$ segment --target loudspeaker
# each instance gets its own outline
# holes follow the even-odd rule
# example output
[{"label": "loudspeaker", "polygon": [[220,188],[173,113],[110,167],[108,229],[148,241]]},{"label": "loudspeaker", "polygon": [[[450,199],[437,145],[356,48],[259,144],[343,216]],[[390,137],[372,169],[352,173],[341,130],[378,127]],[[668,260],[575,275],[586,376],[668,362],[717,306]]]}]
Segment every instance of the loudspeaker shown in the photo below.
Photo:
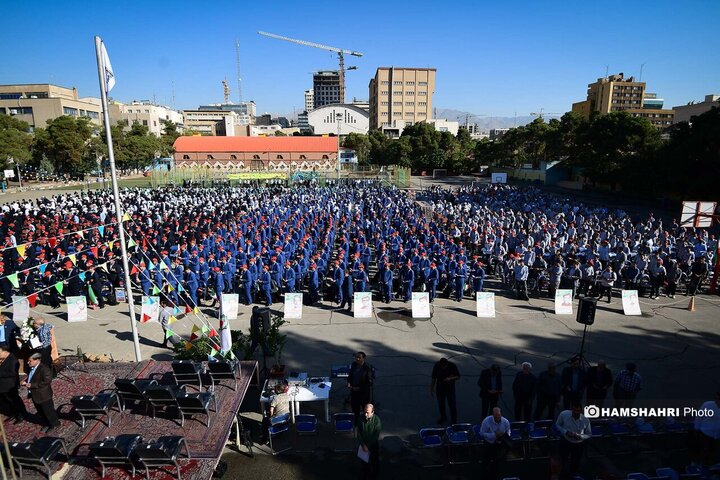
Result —
[{"label": "loudspeaker", "polygon": [[581,324],[587,325],[591,325],[594,323],[597,301],[597,299],[593,297],[581,297],[579,303],[576,321]]},{"label": "loudspeaker", "polygon": [[258,307],[256,305],[253,309],[251,319],[251,336],[264,337],[270,331],[270,309],[267,307]]}]

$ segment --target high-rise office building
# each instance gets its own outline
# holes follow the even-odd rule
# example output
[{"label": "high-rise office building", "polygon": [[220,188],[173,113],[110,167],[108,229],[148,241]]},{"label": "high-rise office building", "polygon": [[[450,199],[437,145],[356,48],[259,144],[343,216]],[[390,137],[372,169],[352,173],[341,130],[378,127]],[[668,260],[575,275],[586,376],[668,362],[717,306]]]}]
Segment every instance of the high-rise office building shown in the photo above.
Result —
[{"label": "high-rise office building", "polygon": [[435,88],[436,68],[415,68],[379,67],[369,85],[370,121],[370,128],[392,127],[395,122],[402,120],[405,124],[411,124],[432,119],[432,98]]},{"label": "high-rise office building", "polygon": [[309,113],[310,112],[314,109],[314,90],[305,90],[304,95],[304,104],[305,106],[304,111]]},{"label": "high-rise office building", "polygon": [[340,76],[338,71],[318,71],[313,74],[313,108],[318,108],[322,106],[340,103]]}]

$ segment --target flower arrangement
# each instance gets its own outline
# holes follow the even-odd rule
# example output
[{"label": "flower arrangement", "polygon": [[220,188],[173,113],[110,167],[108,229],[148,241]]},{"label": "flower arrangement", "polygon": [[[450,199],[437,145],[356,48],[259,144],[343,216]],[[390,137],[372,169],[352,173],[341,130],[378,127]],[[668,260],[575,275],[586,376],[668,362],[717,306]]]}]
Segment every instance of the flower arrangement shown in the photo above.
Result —
[{"label": "flower arrangement", "polygon": [[22,341],[26,343],[30,341],[31,338],[36,337],[36,333],[34,327],[34,317],[29,317],[26,322],[23,323],[20,327],[20,337]]}]

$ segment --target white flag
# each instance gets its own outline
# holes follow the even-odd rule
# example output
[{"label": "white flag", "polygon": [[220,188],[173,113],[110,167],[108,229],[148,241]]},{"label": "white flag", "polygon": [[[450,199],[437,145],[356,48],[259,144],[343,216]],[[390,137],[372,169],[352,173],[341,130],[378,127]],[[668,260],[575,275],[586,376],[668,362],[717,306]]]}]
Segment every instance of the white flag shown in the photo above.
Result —
[{"label": "white flag", "polygon": [[101,42],[101,53],[103,65],[104,66],[105,78],[106,93],[111,91],[115,84],[115,80],[113,71],[104,42]]}]

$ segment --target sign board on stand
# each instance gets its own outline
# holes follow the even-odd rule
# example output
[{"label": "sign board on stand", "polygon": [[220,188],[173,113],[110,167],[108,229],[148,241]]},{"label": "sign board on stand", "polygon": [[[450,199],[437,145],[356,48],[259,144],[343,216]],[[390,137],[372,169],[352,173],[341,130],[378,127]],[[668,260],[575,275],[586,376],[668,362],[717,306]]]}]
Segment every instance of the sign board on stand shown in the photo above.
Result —
[{"label": "sign board on stand", "polygon": [[638,291],[636,290],[622,290],[622,303],[624,314],[629,316],[632,315],[642,315],[639,302]]},{"label": "sign board on stand", "polygon": [[68,313],[68,322],[87,322],[87,301],[85,296],[71,296],[66,298],[67,307]]},{"label": "sign board on stand", "polygon": [[430,312],[429,293],[427,292],[412,292],[412,318],[430,318],[431,316]]},{"label": "sign board on stand", "polygon": [[284,293],[284,319],[302,319],[303,303],[303,293]]},{"label": "sign board on stand", "polygon": [[486,318],[495,318],[495,306],[494,293],[490,292],[478,292],[476,298],[476,305],[477,317]]},{"label": "sign board on stand", "polygon": [[13,320],[18,326],[24,323],[26,323],[29,317],[30,311],[29,301],[27,297],[22,296],[18,296],[12,295],[13,309]]},{"label": "sign board on stand", "polygon": [[572,315],[573,313],[572,303],[573,297],[573,289],[558,289],[555,293],[555,314],[562,315]]},{"label": "sign board on stand", "polygon": [[233,320],[237,319],[238,315],[239,305],[239,294],[222,294],[221,300],[222,304],[222,314],[229,320]]},{"label": "sign board on stand", "polygon": [[354,318],[372,318],[372,292],[354,292]]},{"label": "sign board on stand", "polygon": [[160,305],[158,296],[142,296],[142,305],[141,310],[140,323],[154,322],[158,322],[159,320]]},{"label": "sign board on stand", "polygon": [[13,178],[15,177],[15,173],[14,170],[10,169],[6,170],[4,170],[4,176],[7,178]]}]

